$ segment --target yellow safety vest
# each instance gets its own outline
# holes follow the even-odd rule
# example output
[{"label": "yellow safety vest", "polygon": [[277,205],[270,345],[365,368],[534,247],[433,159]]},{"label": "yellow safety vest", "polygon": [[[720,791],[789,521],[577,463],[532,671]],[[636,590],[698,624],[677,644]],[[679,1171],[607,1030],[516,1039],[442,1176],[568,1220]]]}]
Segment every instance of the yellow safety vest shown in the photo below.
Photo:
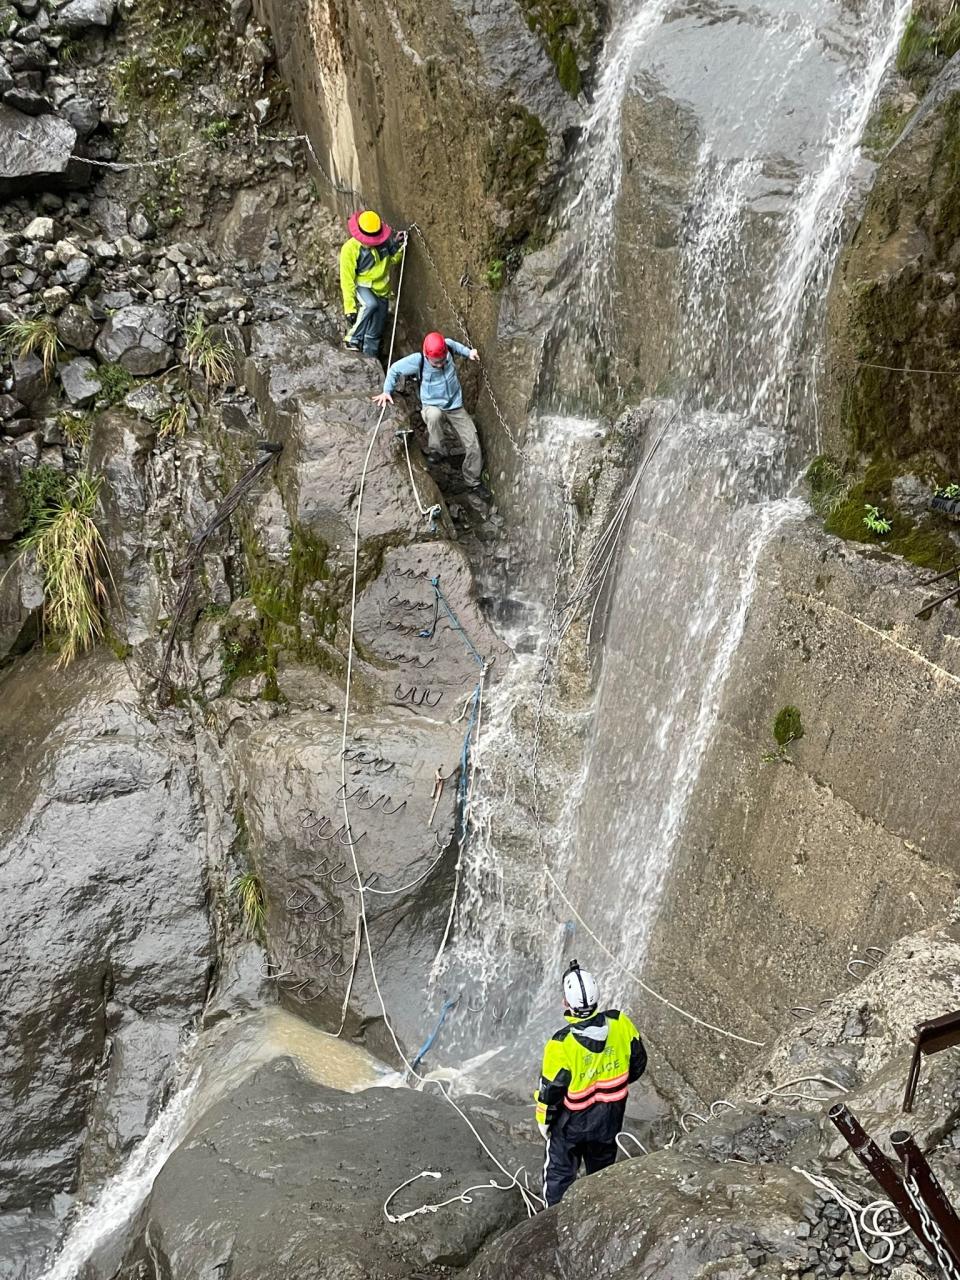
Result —
[{"label": "yellow safety vest", "polygon": [[344,312],[349,315],[357,312],[357,285],[367,287],[380,297],[390,297],[390,267],[399,261],[402,254],[402,247],[391,254],[384,252],[392,242],[388,241],[385,245],[378,248],[363,245],[352,236],[342,246],[340,253],[340,280]]},{"label": "yellow safety vest", "polygon": [[[616,1009],[584,1018],[567,1015],[567,1024],[546,1043],[539,1089],[535,1093],[537,1122],[543,1123],[559,1114],[562,1108],[572,1112],[586,1111],[598,1104],[624,1102],[628,1095],[628,1084],[641,1074],[646,1064],[646,1054],[637,1029],[627,1015]],[[601,1027],[606,1023],[606,1040],[590,1036],[590,1029]],[[580,1028],[581,1036],[574,1034]]]}]

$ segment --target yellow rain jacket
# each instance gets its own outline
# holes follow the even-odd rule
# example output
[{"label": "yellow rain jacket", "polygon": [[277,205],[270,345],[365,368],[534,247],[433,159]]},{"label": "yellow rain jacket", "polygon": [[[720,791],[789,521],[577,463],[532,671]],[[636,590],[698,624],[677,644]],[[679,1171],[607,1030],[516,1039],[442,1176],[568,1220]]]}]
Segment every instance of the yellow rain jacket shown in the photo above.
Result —
[{"label": "yellow rain jacket", "polygon": [[539,1088],[535,1093],[537,1122],[551,1127],[562,1126],[566,1134],[586,1140],[611,1141],[622,1127],[629,1085],[641,1076],[646,1067],[647,1055],[638,1031],[628,1016],[618,1010],[607,1010],[583,1019],[572,1014],[565,1015],[567,1025],[556,1033],[546,1044]]},{"label": "yellow rain jacket", "polygon": [[340,253],[340,280],[344,314],[351,315],[357,313],[357,286],[367,287],[377,296],[386,298],[390,297],[390,267],[400,261],[402,248],[393,237],[383,245],[376,248],[365,246],[351,236],[342,246]]}]

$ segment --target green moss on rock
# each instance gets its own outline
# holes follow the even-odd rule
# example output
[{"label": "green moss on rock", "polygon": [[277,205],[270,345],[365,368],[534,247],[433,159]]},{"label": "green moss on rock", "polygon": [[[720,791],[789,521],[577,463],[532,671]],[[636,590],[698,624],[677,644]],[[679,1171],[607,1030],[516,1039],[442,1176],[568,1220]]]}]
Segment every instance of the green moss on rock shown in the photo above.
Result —
[{"label": "green moss on rock", "polygon": [[530,29],[537,35],[556,68],[559,83],[571,97],[578,97],[583,86],[583,70],[591,66],[595,57],[601,28],[599,6],[585,0],[518,0]]},{"label": "green moss on rock", "polygon": [[794,705],[787,705],[782,708],[775,718],[773,726],[773,733],[778,746],[782,748],[791,742],[798,740],[804,736],[800,710]]}]

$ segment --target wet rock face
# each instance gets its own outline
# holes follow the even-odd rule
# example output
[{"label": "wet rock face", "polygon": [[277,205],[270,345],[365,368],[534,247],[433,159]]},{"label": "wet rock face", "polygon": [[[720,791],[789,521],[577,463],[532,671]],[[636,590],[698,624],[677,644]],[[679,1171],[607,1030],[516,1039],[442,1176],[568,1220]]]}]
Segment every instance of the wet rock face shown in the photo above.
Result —
[{"label": "wet rock face", "polygon": [[37,657],[19,663],[4,677],[0,731],[3,744],[0,788],[1,864],[4,887],[0,939],[3,955],[15,958],[1,978],[0,1055],[4,1095],[20,1099],[0,1120],[3,1209],[15,1209],[74,1186],[89,1125],[107,1137],[90,1172],[106,1172],[145,1130],[149,1112],[176,1051],[181,1029],[200,1011],[212,957],[198,808],[191,788],[190,765],[179,749],[139,715],[124,669],[108,657],[88,660],[67,685],[54,674],[50,659]]},{"label": "wet rock face", "polygon": [[423,1168],[442,1172],[443,1180],[423,1179],[400,1194],[394,1213],[446,1198],[462,1188],[489,1182],[492,1175],[468,1129],[434,1093],[377,1088],[347,1095],[307,1080],[290,1060],[280,1060],[262,1068],[224,1100],[204,1113],[165,1165],[135,1226],[135,1243],[119,1273],[123,1280],[133,1280],[150,1260],[165,1274],[185,1280],[210,1276],[211,1268],[267,1280],[309,1275],[317,1280],[360,1280],[408,1277],[426,1269],[466,1263],[485,1239],[513,1224],[523,1211],[518,1194],[492,1190],[474,1193],[471,1203],[395,1225],[386,1222],[381,1209],[390,1192]]},{"label": "wet rock face", "polygon": [[662,1152],[643,1160],[631,1160],[577,1182],[561,1203],[489,1246],[468,1273],[472,1280],[529,1280],[585,1273],[628,1280],[667,1275],[673,1280],[702,1280],[719,1275],[735,1280],[782,1272],[760,1270],[769,1257],[792,1262],[796,1271],[805,1251],[795,1230],[814,1194],[800,1175],[781,1169],[772,1172],[741,1164],[711,1165],[669,1152]]},{"label": "wet rock face", "polygon": [[[494,323],[496,300],[483,288],[457,289],[465,273],[477,286],[489,268],[544,224],[565,150],[564,133],[579,119],[579,110],[558,78],[557,69],[516,0],[491,0],[479,6],[374,2],[361,23],[346,0],[311,9],[273,0],[265,5],[298,120],[310,135],[320,157],[342,184],[358,188],[396,227],[421,222],[445,286],[464,313],[473,339],[481,348]],[[440,324],[456,334],[456,320],[418,243],[412,241],[404,282],[404,323],[412,340]],[[388,104],[403,101],[403,112],[394,112]]]},{"label": "wet rock face", "polygon": [[908,375],[895,371],[904,367],[953,371],[960,359],[960,297],[958,293],[960,209],[957,174],[960,163],[960,54],[941,71],[897,141],[882,158],[858,231],[835,276],[830,298],[831,390],[828,405],[828,446],[840,456],[862,454],[915,460],[915,465],[938,468],[952,481],[960,472],[960,455],[955,428],[955,377]]},{"label": "wet rock face", "polygon": [[[251,595],[267,633],[284,650],[276,682],[290,713],[230,735],[236,790],[249,840],[250,859],[265,888],[270,969],[281,999],[321,1026],[337,1029],[344,994],[351,989],[350,1030],[362,1031],[375,1051],[395,1057],[363,951],[352,982],[358,899],[344,823],[349,819],[362,876],[372,888],[366,902],[370,934],[387,1005],[408,1050],[416,1050],[437,1019],[438,993],[424,984],[444,930],[453,883],[455,807],[469,704],[486,660],[503,654],[476,605],[470,569],[442,514],[433,533],[418,510],[402,450],[385,423],[370,453],[360,530],[350,733],[342,772],[340,715],[350,603],[356,494],[374,419],[369,397],[379,383],[367,363],[330,345],[319,318],[303,314],[254,329],[245,375],[267,432],[285,445],[275,477],[282,504],[260,502],[255,523],[260,575]],[[422,503],[433,503],[439,495],[414,452],[412,466]],[[434,576],[465,635],[437,605]],[[438,769],[445,781],[434,806]],[[296,558],[310,571],[289,570]]]}]

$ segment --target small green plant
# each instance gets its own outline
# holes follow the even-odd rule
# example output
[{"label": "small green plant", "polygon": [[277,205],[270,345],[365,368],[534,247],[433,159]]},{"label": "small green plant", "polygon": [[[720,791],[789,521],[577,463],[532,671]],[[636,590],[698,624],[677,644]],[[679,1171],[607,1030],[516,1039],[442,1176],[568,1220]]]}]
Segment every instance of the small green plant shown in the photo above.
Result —
[{"label": "small green plant", "polygon": [[92,414],[67,410],[63,410],[57,416],[57,424],[68,444],[77,449],[82,449],[89,443],[92,427]]},{"label": "small green plant", "polygon": [[22,359],[34,353],[38,353],[43,365],[44,378],[48,381],[55,367],[58,354],[63,349],[53,318],[47,314],[33,317],[22,318],[9,323],[0,330],[0,338],[6,348],[18,358]]},{"label": "small green plant", "polygon": [[21,476],[20,491],[24,507],[23,536],[29,534],[47,514],[51,509],[55,509],[63,502],[69,482],[63,471],[46,464],[42,464],[36,467],[24,470]]},{"label": "small green plant", "polygon": [[248,936],[252,937],[261,933],[265,922],[265,900],[262,886],[259,878],[254,872],[247,872],[238,876],[233,882],[232,891],[239,907],[241,918]]},{"label": "small green plant", "polygon": [[96,375],[101,385],[102,391],[99,398],[102,403],[109,405],[119,403],[130,390],[134,384],[134,377],[119,364],[108,363],[97,366]]},{"label": "small green plant", "polygon": [[109,571],[105,545],[94,519],[101,481],[79,473],[65,487],[57,498],[48,502],[32,530],[21,540],[20,547],[25,551],[33,551],[44,586],[44,622],[60,643],[58,666],[66,666],[103,636]]},{"label": "small green plant", "polygon": [[225,140],[231,129],[231,122],[224,118],[214,118],[200,130],[202,136],[208,141],[214,143],[219,143]]},{"label": "small green plant", "polygon": [[162,415],[158,423],[158,435],[159,439],[174,438],[183,438],[189,422],[189,405],[185,400],[174,403],[169,410]]},{"label": "small green plant", "polygon": [[836,513],[847,499],[850,488],[850,482],[841,463],[826,454],[819,456],[812,461],[806,473],[806,479],[810,489],[810,498],[812,509],[822,516],[828,517]]},{"label": "small green plant", "polygon": [[804,735],[800,710],[791,704],[782,708],[774,719],[772,730],[774,738],[777,744],[777,751],[763,754],[762,761],[767,762],[788,761],[787,748],[791,743],[800,740]]},{"label": "small green plant", "polygon": [[200,372],[209,386],[219,386],[229,381],[232,375],[232,363],[229,349],[226,344],[213,338],[202,315],[196,314],[184,330],[185,344],[184,355],[187,366]]},{"label": "small green plant", "polygon": [[878,535],[884,535],[890,533],[892,526],[891,521],[881,512],[877,506],[870,504],[864,504],[865,513],[862,519],[863,525],[871,532]]},{"label": "small green plant", "polygon": [[486,270],[484,277],[489,288],[493,291],[498,291],[502,289],[505,283],[506,269],[507,263],[502,259],[498,258],[490,262]]},{"label": "small green plant", "polygon": [[960,498],[960,484],[953,483],[939,488],[935,492],[935,496],[947,499],[955,499]]}]

